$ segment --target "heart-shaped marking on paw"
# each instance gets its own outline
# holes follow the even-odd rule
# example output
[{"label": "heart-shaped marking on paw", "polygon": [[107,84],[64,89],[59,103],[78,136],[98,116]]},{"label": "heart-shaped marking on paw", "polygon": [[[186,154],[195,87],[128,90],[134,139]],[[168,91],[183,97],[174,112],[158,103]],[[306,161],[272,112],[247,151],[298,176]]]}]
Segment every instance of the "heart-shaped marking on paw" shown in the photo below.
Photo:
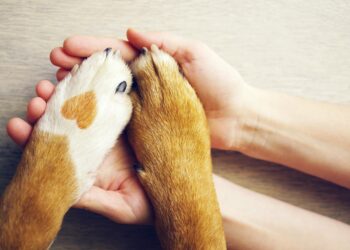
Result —
[{"label": "heart-shaped marking on paw", "polygon": [[96,115],[96,96],[93,91],[89,91],[77,96],[75,96],[65,101],[65,102],[61,109],[61,114],[67,119],[76,120],[78,127],[82,129],[85,129],[91,125]]}]

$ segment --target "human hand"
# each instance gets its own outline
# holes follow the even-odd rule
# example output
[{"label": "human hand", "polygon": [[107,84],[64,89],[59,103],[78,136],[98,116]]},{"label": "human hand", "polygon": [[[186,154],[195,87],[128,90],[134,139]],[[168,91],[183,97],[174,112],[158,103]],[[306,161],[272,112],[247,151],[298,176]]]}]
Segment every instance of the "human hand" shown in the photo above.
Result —
[{"label": "human hand", "polygon": [[246,140],[245,135],[239,133],[241,127],[245,126],[246,121],[245,117],[246,113],[246,107],[250,98],[250,93],[254,89],[246,84],[238,72],[221,58],[207,46],[200,42],[187,39],[168,33],[157,32],[141,33],[130,28],[127,32],[128,41],[136,48],[140,49],[144,47],[150,48],[153,43],[161,49],[173,56],[180,66],[184,74],[196,92],[204,107],[210,128],[212,147],[227,150],[240,150]]},{"label": "human hand", "polygon": [[250,140],[247,136],[253,136],[253,133],[240,133],[241,128],[254,121],[255,118],[248,120],[246,116],[248,112],[246,107],[250,104],[251,96],[253,88],[246,84],[238,72],[221,58],[207,46],[200,42],[187,39],[168,33],[157,32],[147,33],[141,33],[130,28],[127,32],[128,42],[121,42],[115,39],[101,38],[81,36],[75,36],[68,39],[64,42],[63,48],[57,48],[52,51],[51,58],[52,63],[61,68],[57,71],[57,79],[62,79],[74,65],[97,50],[101,50],[109,46],[120,49],[124,58],[129,61],[136,57],[137,51],[131,47],[132,46],[138,49],[145,47],[150,48],[151,44],[155,44],[161,49],[173,56],[180,66],[184,74],[196,92],[204,106],[210,129],[212,147],[221,149],[241,151],[244,143]]},{"label": "human hand", "polygon": [[[83,208],[101,214],[119,223],[144,224],[151,223],[152,219],[151,207],[132,167],[134,159],[124,138],[120,138],[117,144],[104,160],[97,172],[96,180],[93,187],[81,197],[74,207]],[[55,88],[53,84],[47,81],[40,81],[37,85],[37,91],[38,97],[33,98],[28,104],[27,117],[28,122],[18,118],[12,118],[7,125],[7,130],[10,137],[19,145],[24,146],[32,131],[32,127],[44,112],[46,105],[46,101],[49,99]]]}]

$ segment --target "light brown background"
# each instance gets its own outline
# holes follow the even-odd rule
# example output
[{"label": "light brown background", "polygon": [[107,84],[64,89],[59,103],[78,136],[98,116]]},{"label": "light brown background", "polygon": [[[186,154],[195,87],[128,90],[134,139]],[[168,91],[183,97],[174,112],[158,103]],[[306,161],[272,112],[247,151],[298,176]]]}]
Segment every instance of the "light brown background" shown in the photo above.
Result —
[{"label": "light brown background", "polygon": [[[20,150],[7,138],[5,126],[8,119],[13,116],[24,116],[27,102],[35,94],[34,89],[35,83],[42,78],[54,81],[55,68],[49,64],[48,54],[53,47],[60,45],[65,37],[75,34],[84,34],[123,37],[127,27],[134,27],[144,30],[171,31],[206,42],[240,71],[246,80],[253,85],[263,88],[281,91],[310,98],[346,103],[350,103],[350,1],[320,1],[316,0],[310,1],[224,1],[195,0],[165,1],[114,1],[110,0],[94,1],[36,1],[0,0],[0,7],[0,165],[0,189],[1,193],[13,174],[20,155]],[[350,223],[350,192],[340,187],[277,165],[251,159],[236,153],[214,151],[215,172],[241,185],[313,211]],[[78,210],[72,210],[65,219],[63,228],[52,249],[157,249],[158,245],[153,228],[147,227],[118,225],[94,214]]]}]

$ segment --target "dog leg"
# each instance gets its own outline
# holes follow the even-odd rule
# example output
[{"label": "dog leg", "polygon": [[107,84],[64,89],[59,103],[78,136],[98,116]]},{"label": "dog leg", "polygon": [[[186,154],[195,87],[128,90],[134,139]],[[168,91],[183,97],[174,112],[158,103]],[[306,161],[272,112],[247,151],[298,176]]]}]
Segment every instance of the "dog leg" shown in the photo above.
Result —
[{"label": "dog leg", "polygon": [[10,184],[5,191],[0,203],[0,250],[31,250],[46,249],[50,246],[59,230],[64,216],[67,211],[94,182],[97,168],[102,163],[103,159],[116,143],[117,139],[129,120],[132,108],[131,101],[128,94],[131,87],[131,73],[117,51],[107,50],[95,53],[79,66],[75,66],[72,71],[56,88],[55,92],[48,103],[45,113],[38,122],[25,149],[15,175]]},{"label": "dog leg", "polygon": [[131,121],[128,127],[128,136],[141,168],[138,172],[141,181],[147,192],[155,210],[155,222],[158,235],[163,249],[226,249],[222,220],[212,179],[212,168],[209,131],[204,110],[195,92],[185,78],[180,74],[178,66],[174,59],[153,45],[150,51],[145,51],[131,66],[137,82],[137,90],[131,93],[134,109]]}]

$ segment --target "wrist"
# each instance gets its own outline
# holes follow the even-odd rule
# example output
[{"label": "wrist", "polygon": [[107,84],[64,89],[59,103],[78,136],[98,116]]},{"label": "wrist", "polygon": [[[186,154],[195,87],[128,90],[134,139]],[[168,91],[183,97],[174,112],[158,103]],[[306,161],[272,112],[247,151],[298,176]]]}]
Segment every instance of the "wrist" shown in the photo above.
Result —
[{"label": "wrist", "polygon": [[239,152],[245,154],[250,154],[253,149],[254,151],[254,144],[262,139],[259,129],[260,123],[263,116],[262,114],[263,110],[264,103],[268,98],[268,92],[251,86],[247,84],[242,91],[240,97],[232,102],[232,110],[234,111],[230,118],[228,131],[230,131],[230,136],[225,149]]},{"label": "wrist", "polygon": [[294,127],[295,119],[294,109],[302,109],[302,106],[296,107],[295,99],[283,94],[256,88],[249,86],[245,92],[241,107],[238,112],[237,116],[238,124],[235,129],[237,135],[232,144],[231,150],[235,150],[241,153],[258,159],[282,163],[281,160],[284,156],[284,152],[291,152],[295,146],[294,143],[300,137],[300,131],[296,131]]}]

